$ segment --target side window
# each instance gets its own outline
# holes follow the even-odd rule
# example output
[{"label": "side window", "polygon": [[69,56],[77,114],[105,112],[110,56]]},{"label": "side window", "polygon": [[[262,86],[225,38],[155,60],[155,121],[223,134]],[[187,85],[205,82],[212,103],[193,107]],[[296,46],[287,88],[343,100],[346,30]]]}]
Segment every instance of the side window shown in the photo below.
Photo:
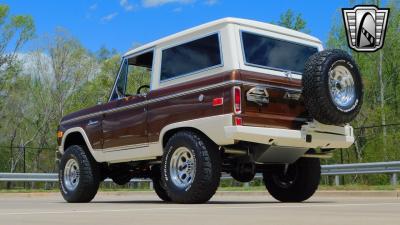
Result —
[{"label": "side window", "polygon": [[152,70],[153,56],[153,50],[136,56],[126,58],[121,66],[120,73],[111,97],[110,100],[114,100],[122,98],[129,96],[133,96],[137,94],[144,94],[150,90],[150,83]]},{"label": "side window", "polygon": [[220,65],[222,64],[221,58],[221,52],[219,42],[219,34],[212,34],[212,35],[198,39],[194,41],[188,42],[184,44],[169,48],[162,51],[161,75],[160,77],[161,81],[171,79],[183,75],[199,71],[208,68]]},{"label": "side window", "polygon": [[[140,87],[147,85],[149,87],[141,89],[139,94],[147,93],[146,92],[146,90],[149,91],[150,86],[150,81],[152,69],[151,68],[151,64],[149,64],[150,68],[145,65],[139,64],[141,63],[132,62],[133,60],[129,59],[130,63],[128,65],[128,77],[127,82],[126,93],[129,95],[135,95]],[[151,58],[151,62],[148,63],[152,62],[152,56]]]}]

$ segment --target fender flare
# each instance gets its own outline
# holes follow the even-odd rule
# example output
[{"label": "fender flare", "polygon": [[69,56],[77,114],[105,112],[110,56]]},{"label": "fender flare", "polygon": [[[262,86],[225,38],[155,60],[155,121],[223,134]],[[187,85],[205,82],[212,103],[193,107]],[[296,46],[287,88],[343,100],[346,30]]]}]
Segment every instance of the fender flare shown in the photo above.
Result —
[{"label": "fender flare", "polygon": [[232,114],[223,114],[221,115],[207,117],[191,120],[184,121],[170,124],[162,128],[159,137],[159,142],[158,142],[162,150],[163,146],[163,143],[165,135],[168,131],[181,128],[189,128],[193,129],[198,130],[204,134],[208,137],[215,143],[218,145],[225,145],[234,144],[233,139],[226,137],[224,127],[232,125]]},{"label": "fender flare", "polygon": [[80,134],[83,138],[88,149],[90,153],[97,162],[99,162],[98,158],[96,158],[96,154],[94,150],[91,145],[87,135],[83,128],[79,127],[74,127],[70,128],[65,131],[61,141],[61,145],[59,147],[59,152],[63,155],[65,151],[64,147],[66,139],[67,138],[69,134],[74,133],[80,133]]}]

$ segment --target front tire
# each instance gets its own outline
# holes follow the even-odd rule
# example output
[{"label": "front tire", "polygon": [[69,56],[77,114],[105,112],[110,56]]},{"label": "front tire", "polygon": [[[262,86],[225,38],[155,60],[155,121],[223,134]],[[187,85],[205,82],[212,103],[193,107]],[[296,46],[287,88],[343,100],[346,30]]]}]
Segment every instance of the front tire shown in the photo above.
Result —
[{"label": "front tire", "polygon": [[321,173],[320,160],[313,158],[301,158],[294,163],[289,165],[285,173],[285,166],[275,166],[263,172],[263,176],[265,185],[269,193],[276,199],[282,202],[301,202],[306,200],[314,194],[318,187]]},{"label": "front tire", "polygon": [[95,161],[91,156],[86,154],[82,146],[74,145],[68,147],[62,157],[60,162],[59,177],[60,190],[63,197],[66,201],[71,203],[86,202],[90,202],[94,198],[97,193],[99,187],[100,179],[100,171]]},{"label": "front tire", "polygon": [[215,193],[219,185],[221,173],[221,158],[220,153],[216,145],[203,136],[191,131],[181,131],[172,136],[167,143],[162,161],[161,167],[162,179],[167,192],[172,201],[178,203],[203,203],[208,201]]}]

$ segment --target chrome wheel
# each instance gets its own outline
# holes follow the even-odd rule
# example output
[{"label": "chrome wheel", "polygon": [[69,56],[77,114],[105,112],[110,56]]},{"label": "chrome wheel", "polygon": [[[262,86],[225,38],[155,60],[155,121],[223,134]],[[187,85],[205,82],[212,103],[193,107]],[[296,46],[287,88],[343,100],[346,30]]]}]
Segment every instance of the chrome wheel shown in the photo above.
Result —
[{"label": "chrome wheel", "polygon": [[69,159],[66,164],[65,166],[64,173],[64,186],[70,191],[74,191],[77,187],[79,183],[80,171],[78,162],[74,159]]},{"label": "chrome wheel", "polygon": [[339,108],[345,110],[350,108],[354,103],[356,99],[356,93],[354,81],[353,77],[349,69],[344,66],[340,65],[332,68],[329,72],[329,89],[333,103]]},{"label": "chrome wheel", "polygon": [[188,148],[184,147],[178,147],[174,152],[171,158],[169,168],[171,179],[174,184],[178,187],[184,189],[188,188],[194,180],[196,168],[196,160],[192,152]]}]

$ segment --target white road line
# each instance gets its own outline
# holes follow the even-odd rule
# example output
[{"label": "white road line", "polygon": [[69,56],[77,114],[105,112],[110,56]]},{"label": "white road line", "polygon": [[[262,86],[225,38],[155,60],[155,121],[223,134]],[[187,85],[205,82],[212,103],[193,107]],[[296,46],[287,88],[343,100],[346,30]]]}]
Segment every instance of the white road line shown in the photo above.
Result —
[{"label": "white road line", "polygon": [[208,209],[206,210],[215,209],[254,209],[277,208],[301,208],[324,207],[342,207],[365,206],[379,206],[396,205],[400,206],[400,202],[398,203],[359,203],[337,204],[331,204],[305,203],[293,205],[291,204],[275,204],[263,206],[221,206],[209,207],[209,204],[205,204],[206,207],[178,207],[156,208],[137,208],[117,209],[95,210],[73,210],[51,211],[41,211],[19,212],[0,212],[0,216],[15,215],[28,215],[51,214],[79,213],[102,213],[125,212],[153,211],[156,210],[191,210],[195,209],[197,210]]}]

